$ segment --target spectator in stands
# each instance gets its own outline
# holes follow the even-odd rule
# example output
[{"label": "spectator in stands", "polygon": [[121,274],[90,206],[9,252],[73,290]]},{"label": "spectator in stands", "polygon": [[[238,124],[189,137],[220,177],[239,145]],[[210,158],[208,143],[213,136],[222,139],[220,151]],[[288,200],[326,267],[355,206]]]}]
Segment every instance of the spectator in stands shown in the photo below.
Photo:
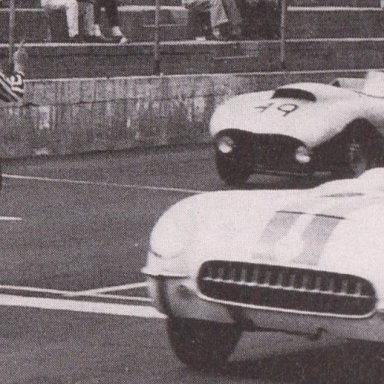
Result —
[{"label": "spectator in stands", "polygon": [[[66,11],[67,27],[68,29],[69,41],[76,43],[81,42],[79,31],[79,19],[82,23],[84,34],[83,35],[85,42],[111,42],[102,36],[96,36],[94,24],[94,7],[93,0],[41,0],[41,4],[49,19],[50,12],[62,9]],[[48,39],[50,42],[52,34],[50,26],[48,29]]]},{"label": "spectator in stands", "polygon": [[82,23],[84,31],[84,39],[86,42],[109,43],[111,41],[102,35],[97,36],[94,22],[95,20],[95,0],[77,0],[79,8],[79,18]]},{"label": "spectator in stands", "polygon": [[28,59],[27,53],[24,47],[21,46],[13,55],[13,74],[9,77],[8,77],[0,71],[0,100],[8,102],[13,102],[21,100],[24,94],[24,85],[25,71]]},{"label": "spectator in stands", "polygon": [[[48,20],[50,12],[63,9],[66,13],[66,17],[69,39],[72,42],[80,42],[79,33],[79,24],[78,19],[79,13],[78,4],[77,0],[41,0],[41,5],[47,16]],[[51,30],[50,23],[48,23],[48,35],[47,40],[50,41],[52,40],[52,35]]]},{"label": "spectator in stands", "polygon": [[95,36],[102,36],[100,27],[101,15],[101,10],[104,6],[108,21],[111,31],[113,42],[121,44],[126,44],[130,42],[123,34],[120,28],[119,23],[118,8],[116,0],[96,0],[95,5]]},{"label": "spectator in stands", "polygon": [[193,12],[210,12],[210,18],[213,38],[217,40],[222,40],[239,39],[242,35],[242,18],[241,16],[235,0],[182,0],[182,4],[189,10]]}]

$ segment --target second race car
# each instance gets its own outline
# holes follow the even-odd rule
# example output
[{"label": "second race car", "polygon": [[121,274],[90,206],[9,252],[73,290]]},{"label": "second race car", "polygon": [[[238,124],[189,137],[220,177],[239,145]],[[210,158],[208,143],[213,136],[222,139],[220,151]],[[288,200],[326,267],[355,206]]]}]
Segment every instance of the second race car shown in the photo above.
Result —
[{"label": "second race car", "polygon": [[365,79],[337,79],[332,84],[310,83],[298,83],[286,85],[273,90],[245,94],[234,97],[217,108],[211,119],[210,132],[214,139],[217,170],[223,181],[229,185],[240,185],[246,182],[251,174],[256,173],[307,175],[320,171],[331,172],[337,177],[357,177],[369,168],[383,165],[384,105],[384,72],[369,72]]}]

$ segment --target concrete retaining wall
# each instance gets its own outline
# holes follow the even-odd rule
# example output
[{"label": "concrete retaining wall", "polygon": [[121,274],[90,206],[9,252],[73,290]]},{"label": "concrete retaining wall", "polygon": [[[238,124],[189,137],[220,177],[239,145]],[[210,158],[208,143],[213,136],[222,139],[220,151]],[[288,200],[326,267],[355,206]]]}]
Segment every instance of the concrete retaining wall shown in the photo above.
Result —
[{"label": "concrete retaining wall", "polygon": [[[338,76],[348,76],[347,73],[334,71],[328,72],[318,72],[257,74],[138,77],[106,79],[38,80],[28,82],[26,97],[22,104],[9,105],[4,103],[0,104],[0,119],[2,126],[0,133],[0,155],[7,158],[26,157],[40,155],[61,155],[103,150],[117,150],[148,146],[158,146],[171,144],[208,142],[210,138],[207,130],[210,117],[216,105],[233,95],[253,91],[273,88],[281,84],[298,81],[309,81],[328,82]],[[348,73],[353,77],[361,77],[363,72]]]}]

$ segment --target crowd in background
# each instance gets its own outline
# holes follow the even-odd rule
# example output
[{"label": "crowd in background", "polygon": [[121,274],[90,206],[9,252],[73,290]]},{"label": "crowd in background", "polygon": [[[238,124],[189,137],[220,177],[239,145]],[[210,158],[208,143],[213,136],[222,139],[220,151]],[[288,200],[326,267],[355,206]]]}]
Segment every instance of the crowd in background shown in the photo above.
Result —
[{"label": "crowd in background", "polygon": [[[87,42],[114,43],[125,44],[129,42],[122,32],[119,25],[118,6],[116,0],[41,0],[41,5],[46,13],[48,20],[52,11],[59,10],[65,10],[67,20],[68,36],[69,42],[79,42],[83,41]],[[111,38],[108,38],[103,35],[100,28],[101,14],[102,7],[106,9],[105,10],[109,26],[111,29]],[[52,35],[51,29],[55,26],[51,26],[49,22],[49,26],[48,41]]]},{"label": "crowd in background", "polygon": [[190,17],[194,24],[201,28],[202,33],[206,39],[221,40],[258,39],[262,38],[267,39],[276,39],[279,35],[280,7],[281,8],[280,0],[182,0],[182,4],[190,11]]},{"label": "crowd in background", "polygon": [[[189,10],[189,19],[193,37],[203,36],[207,39],[212,40],[266,39],[274,39],[279,37],[279,25],[281,0],[181,0],[182,4]],[[124,35],[119,25],[118,0],[40,0],[48,20],[48,32],[47,41],[52,40],[52,29],[56,27],[50,20],[53,10],[64,10],[66,14],[68,41],[76,43],[81,42],[90,42],[126,44],[130,42]],[[102,8],[104,8],[109,26],[111,30],[110,37],[105,37],[102,32],[100,26]],[[4,1],[0,0],[0,6]]]}]

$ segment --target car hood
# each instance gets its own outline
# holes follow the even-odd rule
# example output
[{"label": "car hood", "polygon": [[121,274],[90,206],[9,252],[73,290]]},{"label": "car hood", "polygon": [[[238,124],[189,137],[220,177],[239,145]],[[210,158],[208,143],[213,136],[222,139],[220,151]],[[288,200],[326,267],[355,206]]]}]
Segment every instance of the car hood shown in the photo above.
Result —
[{"label": "car hood", "polygon": [[[384,293],[384,240],[382,235],[384,228],[384,187],[375,185],[375,178],[363,177],[359,179],[331,182],[320,187],[304,191],[295,190],[287,191],[237,191],[208,193],[190,198],[179,203],[166,213],[167,219],[172,219],[176,224],[167,235],[174,236],[175,229],[186,234],[183,256],[188,264],[191,273],[196,273],[202,262],[209,260],[219,260],[238,261],[289,266],[345,273],[360,276],[371,280],[379,290]],[[151,246],[156,251],[156,236],[152,237]],[[380,175],[384,181],[384,169],[380,169]]]},{"label": "car hood", "polygon": [[212,117],[210,125],[210,130],[212,137],[226,129],[237,129],[257,134],[272,134],[288,136],[299,140],[311,148],[316,146],[329,139],[341,131],[347,123],[361,112],[362,108],[363,96],[351,90],[335,87],[330,85],[313,83],[298,83],[278,88],[274,91],[266,91],[246,94],[235,97],[218,107]]}]

